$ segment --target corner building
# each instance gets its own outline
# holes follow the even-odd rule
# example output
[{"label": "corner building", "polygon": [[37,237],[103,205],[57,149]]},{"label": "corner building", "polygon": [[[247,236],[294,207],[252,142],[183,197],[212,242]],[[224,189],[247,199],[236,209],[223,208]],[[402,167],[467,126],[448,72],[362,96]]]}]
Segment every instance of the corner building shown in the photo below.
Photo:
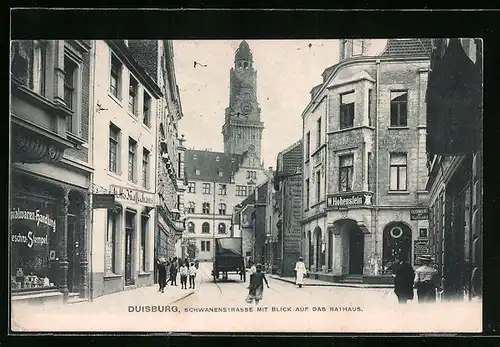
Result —
[{"label": "corner building", "polygon": [[[183,238],[183,244],[188,256],[207,261],[213,258],[213,244],[216,237],[224,237],[231,236],[231,224],[233,208],[248,196],[252,194],[258,185],[266,181],[267,173],[261,163],[261,140],[264,127],[260,117],[261,111],[257,100],[256,79],[257,73],[253,65],[253,54],[247,42],[242,40],[235,54],[234,66],[230,71],[230,87],[229,106],[225,112],[225,122],[222,128],[224,147],[224,152],[189,149],[185,150],[185,162],[188,185],[185,194],[186,228]],[[247,256],[252,256],[249,249]]]},{"label": "corner building", "polygon": [[310,103],[302,114],[304,127],[303,222],[304,253],[307,267],[319,278],[325,276],[334,281],[359,282],[380,282],[391,281],[391,266],[401,252],[408,253],[411,265],[418,265],[417,256],[423,251],[420,240],[427,238],[428,218],[426,210],[427,194],[425,187],[427,178],[426,157],[426,117],[425,96],[429,63],[430,39],[388,39],[383,46],[377,46],[380,40],[340,40],[340,61],[323,72],[323,83],[312,89]]}]

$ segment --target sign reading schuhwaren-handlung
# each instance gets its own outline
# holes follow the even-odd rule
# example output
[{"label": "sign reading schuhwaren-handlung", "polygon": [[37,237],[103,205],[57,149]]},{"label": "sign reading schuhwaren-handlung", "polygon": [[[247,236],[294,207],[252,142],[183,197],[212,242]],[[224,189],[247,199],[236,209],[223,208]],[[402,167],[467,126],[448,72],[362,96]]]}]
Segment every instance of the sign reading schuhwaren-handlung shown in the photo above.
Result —
[{"label": "sign reading schuhwaren-handlung", "polygon": [[353,194],[333,195],[327,196],[327,208],[339,208],[351,206],[356,206],[365,205],[367,197],[367,195],[362,193],[357,193]]}]

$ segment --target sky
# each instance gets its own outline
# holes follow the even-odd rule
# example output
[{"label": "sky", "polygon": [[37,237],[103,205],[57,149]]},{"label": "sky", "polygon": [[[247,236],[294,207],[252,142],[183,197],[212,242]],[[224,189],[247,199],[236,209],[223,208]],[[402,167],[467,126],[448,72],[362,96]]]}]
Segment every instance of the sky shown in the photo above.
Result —
[{"label": "sky", "polygon": [[[261,120],[264,124],[262,144],[262,155],[265,167],[275,166],[277,154],[301,138],[302,134],[302,120],[301,115],[310,100],[310,89],[322,82],[321,73],[328,67],[338,62],[338,40],[247,40],[253,53],[254,67],[257,71],[257,96],[261,111]],[[187,148],[206,149],[223,152],[223,138],[221,133],[224,120],[225,109],[229,102],[229,82],[230,70],[234,65],[234,54],[242,40],[184,40],[173,42],[176,77],[179,89],[184,116],[179,125],[180,134],[184,134],[187,140],[186,144]],[[205,66],[198,65],[194,68],[194,61]]]}]

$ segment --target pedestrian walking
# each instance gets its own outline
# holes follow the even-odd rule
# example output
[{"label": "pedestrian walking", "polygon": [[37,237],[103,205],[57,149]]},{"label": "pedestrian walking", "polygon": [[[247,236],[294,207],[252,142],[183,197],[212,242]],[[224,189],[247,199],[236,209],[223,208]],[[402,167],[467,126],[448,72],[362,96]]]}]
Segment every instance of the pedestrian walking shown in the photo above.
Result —
[{"label": "pedestrian walking", "polygon": [[176,258],[174,258],[170,266],[170,279],[171,285],[176,286],[177,286],[177,281],[176,283],[178,269],[177,267],[178,263]]},{"label": "pedestrian walking", "polygon": [[166,286],[167,275],[166,260],[167,259],[162,258],[158,261],[157,265],[158,275],[159,291],[163,293]]},{"label": "pedestrian walking", "polygon": [[417,290],[418,303],[431,303],[436,301],[436,289],[438,286],[438,271],[432,266],[432,257],[429,255],[424,255],[419,258],[424,264],[415,270],[414,286]]},{"label": "pedestrian walking", "polygon": [[246,303],[252,303],[254,299],[257,306],[263,298],[264,282],[269,289],[269,285],[264,273],[262,271],[262,265],[258,264],[256,267],[256,272],[250,276],[250,280],[249,293],[246,299]]},{"label": "pedestrian walking", "polygon": [[250,260],[249,263],[250,267],[248,271],[249,273],[249,286],[246,288],[249,289],[250,287],[250,281],[251,277],[255,272],[256,274],[256,267],[252,260]]},{"label": "pedestrian walking", "polygon": [[306,268],[306,267],[303,261],[303,257],[299,257],[298,261],[296,263],[295,268],[296,280],[296,284],[300,287],[298,288],[302,288],[304,275],[307,273]]},{"label": "pedestrian walking", "polygon": [[186,265],[184,264],[183,263],[179,270],[180,276],[181,285],[181,289],[187,289],[187,285],[188,269]]},{"label": "pedestrian walking", "polygon": [[407,300],[413,300],[414,296],[414,292],[413,288],[415,272],[413,268],[407,261],[407,256],[404,254],[400,254],[396,263],[393,274],[394,278],[394,291],[397,297],[400,304],[407,304]]},{"label": "pedestrian walking", "polygon": [[195,278],[197,273],[197,269],[194,262],[190,265],[188,272],[189,272],[189,283],[190,287],[189,288],[195,289]]}]

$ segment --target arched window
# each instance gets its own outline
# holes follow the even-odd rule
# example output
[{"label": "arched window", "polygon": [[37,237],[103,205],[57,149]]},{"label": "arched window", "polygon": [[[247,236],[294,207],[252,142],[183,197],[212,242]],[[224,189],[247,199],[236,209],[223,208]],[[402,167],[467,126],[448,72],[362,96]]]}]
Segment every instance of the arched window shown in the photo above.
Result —
[{"label": "arched window", "polygon": [[210,233],[210,226],[208,222],[204,222],[202,225],[202,233]]},{"label": "arched window", "polygon": [[188,225],[188,232],[193,233],[195,232],[195,224],[193,222],[189,222]]},{"label": "arched window", "polygon": [[225,234],[226,232],[226,224],[223,223],[219,223],[218,229],[218,233],[221,234]]},{"label": "arched window", "polygon": [[244,62],[243,65],[243,66],[246,70],[248,67],[248,62]]}]

